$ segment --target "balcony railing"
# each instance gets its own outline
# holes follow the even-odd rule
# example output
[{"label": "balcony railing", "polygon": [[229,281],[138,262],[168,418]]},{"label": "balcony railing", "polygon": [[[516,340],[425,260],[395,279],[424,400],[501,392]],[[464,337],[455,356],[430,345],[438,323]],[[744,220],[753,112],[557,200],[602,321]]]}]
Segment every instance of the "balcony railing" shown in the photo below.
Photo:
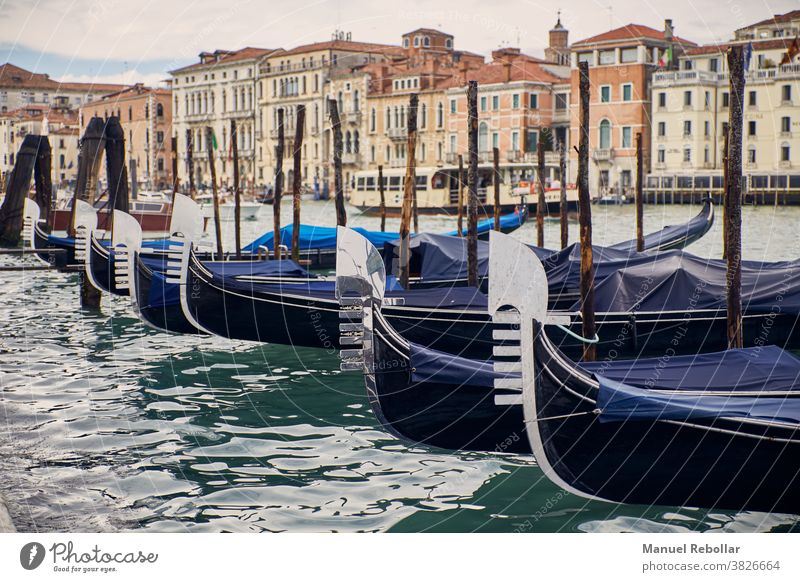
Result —
[{"label": "balcony railing", "polygon": [[446,163],[451,164],[456,164],[458,161],[458,156],[459,154],[452,152],[450,152],[445,154],[445,159]]},{"label": "balcony railing", "polygon": [[395,127],[388,129],[387,133],[389,138],[395,140],[402,140],[407,138],[407,127]]},{"label": "balcony railing", "polygon": [[345,112],[342,117],[344,122],[349,123],[359,124],[361,120],[361,110],[357,111],[353,111]]},{"label": "balcony railing", "polygon": [[592,157],[596,162],[603,161],[610,161],[614,159],[615,153],[613,148],[609,148],[605,149],[597,149],[592,152]]},{"label": "balcony railing", "polygon": [[405,167],[406,163],[405,159],[399,158],[392,158],[389,163],[389,167],[394,168],[398,168]]},{"label": "balcony railing", "polygon": [[361,160],[361,154],[352,152],[350,153],[342,153],[342,164],[359,164]]}]

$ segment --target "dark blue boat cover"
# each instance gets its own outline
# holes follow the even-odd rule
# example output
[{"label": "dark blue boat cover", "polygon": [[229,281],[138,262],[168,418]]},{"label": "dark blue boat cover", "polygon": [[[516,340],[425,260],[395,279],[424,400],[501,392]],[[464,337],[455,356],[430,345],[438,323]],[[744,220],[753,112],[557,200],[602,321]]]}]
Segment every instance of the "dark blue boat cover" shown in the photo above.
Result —
[{"label": "dark blue boat cover", "polygon": [[[720,260],[704,259],[679,251],[670,251],[652,256],[635,257],[626,262],[602,264],[598,270],[603,273],[596,277],[595,310],[606,312],[647,311],[653,312],[674,311],[682,313],[691,309],[726,309],[726,263]],[[800,261],[792,261],[769,263],[746,261],[742,265],[742,302],[745,313],[769,313],[800,314]]]},{"label": "dark blue boat cover", "polygon": [[428,348],[409,341],[412,372],[411,376],[414,383],[434,383],[454,385],[477,386],[492,389],[494,378],[519,377],[519,374],[511,373],[496,373],[493,369],[492,361],[488,361],[468,359]]},{"label": "dark blue boat cover", "polygon": [[[734,388],[734,395],[699,394],[682,390],[671,392],[660,392],[637,387],[599,375],[597,377],[600,385],[597,406],[600,411],[598,419],[602,422],[651,421],[660,419],[667,420],[684,420],[727,417],[752,419],[771,422],[800,423],[800,393],[795,397],[780,395],[769,396],[771,391],[796,391],[796,383],[773,382],[771,375],[762,376],[759,383],[762,396],[735,394],[739,389],[736,382],[739,371],[736,367],[715,376],[705,391],[729,391]],[[685,372],[691,377],[700,366],[692,365]],[[795,372],[800,375],[800,362],[795,361]],[[718,368],[720,362],[714,362],[713,367]],[[761,354],[761,358],[768,358],[769,354]]]},{"label": "dark blue boat cover", "polygon": [[[75,237],[61,237],[50,234],[48,236],[48,242],[56,246],[65,247],[73,247],[75,243]],[[155,249],[166,249],[169,239],[147,239],[142,241],[142,248]],[[104,239],[100,239],[100,243],[102,246],[107,247],[111,245],[110,239]]]},{"label": "dark blue boat cover", "polygon": [[[301,250],[336,250],[336,227],[328,227],[300,224],[299,243]],[[383,248],[385,243],[399,239],[400,233],[372,231],[360,227],[356,227],[352,229],[365,237],[377,248]],[[274,232],[269,231],[244,247],[242,251],[256,253],[259,246],[265,246],[273,251],[274,237]],[[501,216],[501,229],[508,230],[520,226],[524,220],[519,212]],[[293,226],[289,225],[281,229],[280,244],[290,248],[292,240]],[[493,228],[494,218],[479,221],[478,228],[478,234],[487,232]],[[454,230],[444,236],[456,236],[458,231]]]}]

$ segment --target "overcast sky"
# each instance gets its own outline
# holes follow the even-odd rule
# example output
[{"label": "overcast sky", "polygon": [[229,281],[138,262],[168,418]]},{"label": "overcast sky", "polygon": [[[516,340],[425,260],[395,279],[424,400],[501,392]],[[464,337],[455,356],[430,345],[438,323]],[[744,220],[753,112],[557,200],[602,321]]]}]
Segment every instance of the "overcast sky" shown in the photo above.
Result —
[{"label": "overcast sky", "polygon": [[561,7],[563,24],[569,29],[571,42],[633,22],[661,29],[665,18],[672,18],[678,35],[702,44],[729,39],[735,28],[798,8],[798,0],[696,0],[692,1],[612,0],[490,0],[486,1],[418,0],[185,0],[0,0],[0,59],[64,80],[141,81],[152,84],[166,77],[166,71],[195,61],[199,52],[218,48],[233,49],[249,45],[267,48],[289,47],[330,38],[335,29],[351,32],[354,40],[399,44],[401,34],[422,26],[440,29],[454,35],[456,48],[487,54],[499,46],[519,46],[526,52],[540,56],[547,43],[547,35]]}]

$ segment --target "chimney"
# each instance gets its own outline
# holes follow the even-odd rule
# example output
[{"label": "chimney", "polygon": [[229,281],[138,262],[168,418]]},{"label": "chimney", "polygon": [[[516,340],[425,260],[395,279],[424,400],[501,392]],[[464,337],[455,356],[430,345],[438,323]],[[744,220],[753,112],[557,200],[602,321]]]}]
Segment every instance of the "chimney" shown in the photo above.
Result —
[{"label": "chimney", "polygon": [[673,40],[673,34],[674,32],[673,27],[673,23],[672,19],[666,19],[664,26],[664,36],[665,40],[669,41]]}]

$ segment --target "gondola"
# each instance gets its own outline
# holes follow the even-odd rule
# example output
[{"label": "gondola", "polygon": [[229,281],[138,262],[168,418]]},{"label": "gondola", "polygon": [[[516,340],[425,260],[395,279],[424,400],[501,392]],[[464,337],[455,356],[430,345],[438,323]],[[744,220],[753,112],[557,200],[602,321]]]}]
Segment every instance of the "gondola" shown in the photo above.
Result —
[{"label": "gondola", "polygon": [[[660,251],[682,249],[703,237],[713,226],[714,218],[714,208],[712,199],[709,197],[702,200],[703,204],[701,211],[687,223],[676,225],[670,225],[657,232],[649,234],[644,237],[644,249],[656,249]],[[636,251],[636,239],[609,246],[612,250],[631,251]]]},{"label": "gondola", "polygon": [[[75,237],[57,237],[46,232],[42,227],[40,219],[41,212],[39,206],[34,200],[26,198],[24,204],[23,227],[23,238],[40,261],[59,269],[76,268],[83,265],[83,258],[79,250],[76,258]],[[97,213],[91,205],[81,200],[76,200],[74,227],[76,234],[94,230],[97,224]]]},{"label": "gondola", "polygon": [[[329,269],[335,267],[336,259],[336,227],[328,227],[309,225],[301,225],[299,231],[299,261],[313,269]],[[500,231],[506,233],[511,233],[523,225],[528,217],[527,206],[519,206],[514,212],[500,216]],[[399,233],[374,231],[361,228],[355,229],[371,241],[382,251],[384,245],[400,238]],[[274,253],[274,233],[269,231],[242,248],[244,253],[258,253],[259,249],[267,249]],[[291,247],[293,234],[293,224],[281,228],[279,246],[288,253]],[[494,218],[489,218],[479,222],[477,227],[479,239],[488,241],[488,234],[494,227]],[[456,237],[460,234],[456,229],[438,236]],[[461,234],[466,236],[466,227]]]},{"label": "gondola", "polygon": [[602,368],[589,369],[566,358],[549,339],[547,326],[546,276],[541,264],[527,248],[499,235],[492,240],[492,260],[499,272],[493,274],[490,291],[490,311],[508,322],[509,310],[518,319],[519,331],[515,353],[505,362],[495,361],[495,368],[518,370],[527,436],[539,467],[556,485],[585,498],[632,504],[703,507],[728,510],[800,513],[800,358],[772,346],[732,350],[684,359],[674,369],[665,371],[661,359],[632,362],[623,378],[610,378]]},{"label": "gondola", "polygon": [[[498,362],[497,370],[487,359],[472,359],[430,348],[423,337],[411,342],[405,333],[398,332],[394,322],[388,315],[391,299],[379,282],[369,286],[361,275],[372,252],[365,240],[354,233],[343,231],[342,238],[341,260],[337,266],[337,284],[345,290],[358,287],[347,280],[361,277],[361,293],[355,308],[344,306],[346,322],[341,340],[344,368],[363,371],[373,410],[387,429],[406,439],[448,449],[525,453],[530,451],[522,415],[519,374],[522,365],[518,362]],[[495,359],[508,355],[519,355],[519,318],[500,312],[485,328],[496,345],[494,349]],[[586,370],[598,372],[615,381],[625,381],[636,361],[607,357],[597,362],[582,365]],[[539,277],[536,293],[544,299],[542,310],[550,322],[560,325],[548,327],[548,334],[561,338],[567,335],[563,327],[569,323],[563,314],[548,312],[547,277]],[[661,369],[677,368],[699,356],[676,356],[676,347],[670,343],[668,348],[650,362]],[[496,272],[503,267],[503,261],[493,260],[487,314],[492,304],[492,287]],[[506,262],[510,272],[522,264],[510,253]],[[385,265],[377,265],[373,279],[379,281],[385,277]],[[575,353],[584,345],[571,334],[570,339],[577,343]],[[519,286],[526,280],[521,274],[512,284]],[[501,277],[495,285],[502,288],[508,279]],[[348,349],[360,344],[365,348],[353,352]],[[568,327],[575,333],[581,329],[574,323]],[[521,245],[529,255],[536,255],[527,247]],[[724,317],[720,323],[724,334]],[[689,334],[694,342],[696,334]],[[669,338],[676,337],[670,330]]]}]

